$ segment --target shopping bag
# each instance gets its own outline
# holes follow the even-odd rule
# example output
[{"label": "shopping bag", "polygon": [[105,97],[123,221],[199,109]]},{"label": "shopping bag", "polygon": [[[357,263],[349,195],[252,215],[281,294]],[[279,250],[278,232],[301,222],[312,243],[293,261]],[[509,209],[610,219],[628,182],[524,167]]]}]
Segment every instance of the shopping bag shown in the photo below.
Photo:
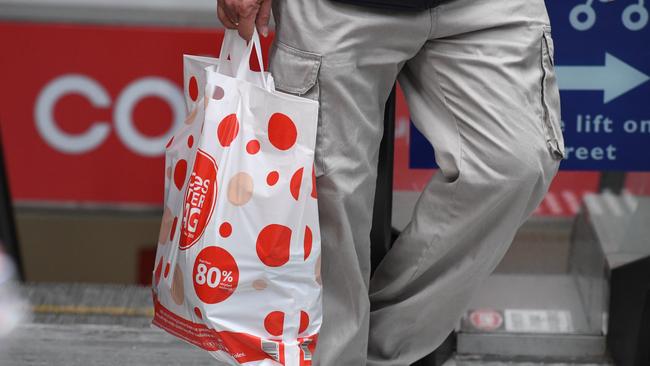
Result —
[{"label": "shopping bag", "polygon": [[322,319],[320,271],[320,239],[314,169],[314,151],[318,113],[318,102],[275,91],[271,74],[250,71],[248,59],[253,54],[262,66],[259,38],[256,32],[248,45],[233,31],[228,30],[225,35],[219,59],[184,55],[185,92],[188,114],[184,124],[173,135],[166,147],[164,208],[153,276],[154,325],[171,334],[203,349],[227,365],[310,365]]}]

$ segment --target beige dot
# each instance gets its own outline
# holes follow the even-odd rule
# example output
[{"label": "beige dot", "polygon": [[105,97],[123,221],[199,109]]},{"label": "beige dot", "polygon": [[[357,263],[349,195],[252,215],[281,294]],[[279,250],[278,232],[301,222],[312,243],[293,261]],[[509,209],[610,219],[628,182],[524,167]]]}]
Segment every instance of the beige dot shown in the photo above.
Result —
[{"label": "beige dot", "polygon": [[322,285],[321,274],[321,256],[319,255],[316,261],[315,270],[315,281],[320,285]]},{"label": "beige dot", "polygon": [[257,279],[252,283],[252,287],[256,290],[260,290],[259,291],[266,289],[268,286],[268,284],[266,280],[262,279]]},{"label": "beige dot", "polygon": [[224,89],[219,86],[215,86],[214,89],[212,98],[216,100],[221,100],[224,96]]},{"label": "beige dot", "polygon": [[159,233],[158,244],[163,244],[167,243],[167,239],[168,239],[171,227],[173,220],[173,216],[171,210],[167,207],[165,207],[163,214]]},{"label": "beige dot", "polygon": [[185,120],[184,123],[189,125],[190,124],[194,122],[197,112],[197,108],[192,108],[191,112],[190,113]]},{"label": "beige dot", "polygon": [[253,192],[253,181],[252,177],[248,173],[241,172],[234,175],[230,180],[228,187],[228,199],[233,205],[238,206],[244,205],[246,203],[251,199]]},{"label": "beige dot", "polygon": [[167,166],[166,172],[166,176],[169,180],[171,178],[172,170],[171,166],[169,166],[168,168]]},{"label": "beige dot", "polygon": [[174,271],[171,289],[171,296],[174,302],[178,305],[182,305],[184,301],[184,293],[183,274],[178,264],[177,264]]}]

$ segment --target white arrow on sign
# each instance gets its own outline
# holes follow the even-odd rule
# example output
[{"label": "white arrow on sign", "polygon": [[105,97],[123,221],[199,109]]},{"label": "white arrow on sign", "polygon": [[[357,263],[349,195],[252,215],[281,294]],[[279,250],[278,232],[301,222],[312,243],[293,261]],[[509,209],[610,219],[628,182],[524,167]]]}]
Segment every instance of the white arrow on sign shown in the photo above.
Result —
[{"label": "white arrow on sign", "polygon": [[604,93],[603,103],[607,103],[642,84],[650,79],[650,77],[610,54],[605,53],[605,66],[556,66],[556,73],[560,90],[602,90]]}]

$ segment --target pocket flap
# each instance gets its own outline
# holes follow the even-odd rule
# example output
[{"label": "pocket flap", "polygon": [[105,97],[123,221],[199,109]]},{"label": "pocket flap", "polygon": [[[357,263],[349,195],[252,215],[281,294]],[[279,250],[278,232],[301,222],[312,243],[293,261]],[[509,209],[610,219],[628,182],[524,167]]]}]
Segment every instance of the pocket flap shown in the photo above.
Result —
[{"label": "pocket flap", "polygon": [[277,89],[291,93],[299,94],[304,94],[316,84],[321,61],[321,56],[315,53],[304,51],[294,48],[276,40],[272,47],[270,55],[270,70],[275,81],[275,85]]}]

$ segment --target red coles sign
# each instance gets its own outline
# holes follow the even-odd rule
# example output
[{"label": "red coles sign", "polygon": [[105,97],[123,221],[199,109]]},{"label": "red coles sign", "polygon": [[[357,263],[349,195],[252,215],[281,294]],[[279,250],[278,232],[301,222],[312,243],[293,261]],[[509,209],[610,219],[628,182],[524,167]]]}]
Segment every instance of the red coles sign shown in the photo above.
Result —
[{"label": "red coles sign", "polygon": [[[21,201],[34,201],[160,204],[163,199],[165,145],[176,127],[183,123],[186,114],[182,89],[182,54],[218,55],[223,30],[202,29],[45,24],[0,22],[0,81],[0,125],[13,199]],[[267,51],[271,39],[263,39],[263,49]]]}]

